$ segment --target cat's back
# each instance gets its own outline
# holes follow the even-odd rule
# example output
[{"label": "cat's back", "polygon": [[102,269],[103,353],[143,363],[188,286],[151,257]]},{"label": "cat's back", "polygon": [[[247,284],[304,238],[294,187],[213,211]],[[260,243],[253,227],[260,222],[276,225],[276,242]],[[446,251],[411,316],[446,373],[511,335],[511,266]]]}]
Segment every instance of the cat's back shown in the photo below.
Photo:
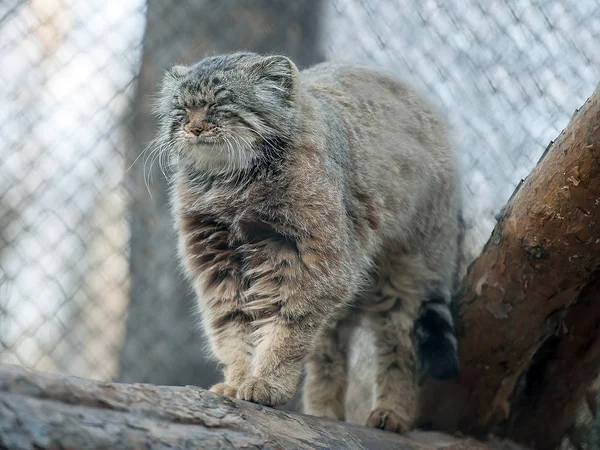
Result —
[{"label": "cat's back", "polygon": [[[454,210],[458,205],[458,171],[456,155],[450,142],[448,128],[443,118],[432,104],[416,90],[395,76],[366,66],[335,62],[320,63],[300,73],[301,89],[320,106],[322,120],[329,124],[329,130],[343,130],[350,162],[347,176],[353,185],[361,185],[367,197],[375,199],[384,211],[389,211],[381,218],[384,230],[404,228],[402,234],[418,225],[415,218],[422,217],[419,213],[428,203],[444,203],[449,216],[456,215]],[[330,147],[327,152],[334,153]]]},{"label": "cat's back", "polygon": [[364,140],[372,143],[373,139],[386,146],[389,139],[396,141],[392,144],[397,148],[397,138],[401,137],[403,142],[421,150],[425,147],[438,156],[449,151],[447,125],[438,111],[424,96],[410,85],[391,73],[360,64],[336,62],[325,62],[304,70],[300,74],[301,84],[307,93],[335,110],[335,115],[346,124],[346,128],[350,130],[359,146]]},{"label": "cat's back", "polygon": [[336,94],[344,93],[359,98],[374,95],[388,94],[404,96],[408,87],[399,79],[388,72],[362,64],[347,62],[330,61],[317,64],[301,71],[300,76],[301,81],[305,87],[312,91],[329,92]]}]

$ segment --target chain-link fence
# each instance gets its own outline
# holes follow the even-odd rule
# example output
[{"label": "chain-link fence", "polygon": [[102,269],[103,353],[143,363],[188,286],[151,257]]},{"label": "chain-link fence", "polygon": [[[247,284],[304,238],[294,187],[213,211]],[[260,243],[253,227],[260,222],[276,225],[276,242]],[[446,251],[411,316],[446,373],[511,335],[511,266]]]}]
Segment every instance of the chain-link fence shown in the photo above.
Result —
[{"label": "chain-link fence", "polygon": [[195,331],[190,289],[179,274],[163,176],[147,157],[134,161],[151,139],[155,124],[149,112],[150,98],[164,69],[173,63],[192,62],[206,54],[244,48],[262,51],[284,51],[304,66],[323,59],[340,58],[376,63],[396,71],[430,96],[450,118],[465,166],[472,249],[481,246],[494,223],[493,216],[509,197],[520,178],[527,175],[551,139],[557,135],[600,80],[600,3],[596,0],[535,1],[441,0],[222,1],[96,0],[5,0],[0,6],[0,258],[0,362],[94,378],[206,385],[214,378],[213,364],[202,359],[202,336]]}]

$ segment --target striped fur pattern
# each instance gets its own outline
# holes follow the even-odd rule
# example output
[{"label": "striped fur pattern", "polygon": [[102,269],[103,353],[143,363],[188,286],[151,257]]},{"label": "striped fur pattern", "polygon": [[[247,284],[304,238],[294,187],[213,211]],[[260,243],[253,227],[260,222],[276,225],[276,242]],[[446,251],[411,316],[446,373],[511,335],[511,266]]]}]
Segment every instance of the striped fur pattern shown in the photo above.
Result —
[{"label": "striped fur pattern", "polygon": [[433,108],[409,87],[390,76],[359,66],[324,63],[301,72],[284,56],[236,53],[206,58],[191,67],[175,66],[165,76],[155,110],[160,122],[156,151],[168,155],[175,170],[172,197],[183,266],[197,293],[203,327],[214,355],[222,365],[224,380],[211,388],[215,392],[266,405],[286,403],[296,390],[301,371],[305,366],[304,405],[306,413],[344,420],[350,335],[357,326],[368,326],[373,334],[377,364],[373,410],[364,422],[372,426],[400,432],[410,429],[415,419],[420,377],[424,370],[438,378],[450,378],[458,374],[457,350],[450,307],[450,295],[457,267],[460,204],[458,172],[445,125]]}]

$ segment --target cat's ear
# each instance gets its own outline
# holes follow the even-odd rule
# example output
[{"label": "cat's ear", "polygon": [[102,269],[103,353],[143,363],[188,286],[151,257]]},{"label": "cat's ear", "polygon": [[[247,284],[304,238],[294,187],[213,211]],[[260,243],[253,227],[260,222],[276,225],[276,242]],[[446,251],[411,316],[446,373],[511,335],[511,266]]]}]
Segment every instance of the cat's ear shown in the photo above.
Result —
[{"label": "cat's ear", "polygon": [[165,72],[159,85],[160,86],[159,95],[158,95],[154,105],[154,113],[159,115],[164,114],[170,110],[172,97],[180,88],[180,80],[189,72],[190,68],[182,65],[173,66]]},{"label": "cat's ear", "polygon": [[288,57],[277,55],[262,57],[260,62],[256,64],[255,69],[261,78],[273,82],[282,89],[288,98],[294,97],[293,96],[297,90],[299,73],[298,68]]},{"label": "cat's ear", "polygon": [[182,65],[173,65],[167,72],[170,76],[176,79],[178,79],[182,78],[189,72],[190,68],[186,66]]},{"label": "cat's ear", "polygon": [[163,94],[170,95],[171,91],[179,89],[180,80],[189,72],[190,68],[182,65],[174,65],[166,71],[162,79],[161,86],[161,90]]}]

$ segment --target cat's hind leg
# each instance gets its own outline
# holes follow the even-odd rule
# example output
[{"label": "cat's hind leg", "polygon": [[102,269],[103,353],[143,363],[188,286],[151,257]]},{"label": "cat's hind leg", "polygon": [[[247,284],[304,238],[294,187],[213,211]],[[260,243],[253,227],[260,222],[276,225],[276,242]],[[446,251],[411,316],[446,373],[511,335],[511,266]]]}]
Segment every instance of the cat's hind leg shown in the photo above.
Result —
[{"label": "cat's hind leg", "polygon": [[375,406],[367,420],[367,425],[395,432],[403,432],[412,428],[416,419],[419,393],[419,377],[425,370],[437,378],[451,378],[458,373],[457,349],[450,309],[449,286],[449,277],[425,264],[425,259],[419,255],[393,255],[380,263],[379,278],[368,301],[368,323],[373,334],[376,354],[376,385]]},{"label": "cat's hind leg", "polygon": [[306,376],[303,389],[303,408],[305,413],[312,415],[340,420],[345,420],[345,404],[348,379],[348,355],[350,338],[355,326],[355,321],[352,316],[337,322],[326,328],[323,333],[317,340],[306,361]]},{"label": "cat's hind leg", "polygon": [[375,405],[367,420],[367,425],[372,427],[379,428],[394,432],[405,432],[411,428],[416,418],[419,388],[417,381],[417,356],[410,337],[409,318],[401,311],[370,314],[369,324],[374,336],[376,366],[375,393]]}]

